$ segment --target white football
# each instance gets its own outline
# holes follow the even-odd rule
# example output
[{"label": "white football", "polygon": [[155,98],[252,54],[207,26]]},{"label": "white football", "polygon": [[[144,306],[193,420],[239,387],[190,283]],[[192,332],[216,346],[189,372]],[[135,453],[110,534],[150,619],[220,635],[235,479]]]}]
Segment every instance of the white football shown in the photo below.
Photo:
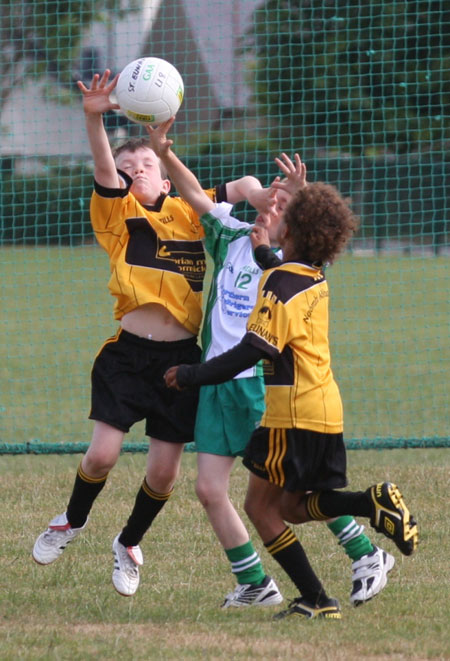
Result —
[{"label": "white football", "polygon": [[176,114],[182,102],[184,94],[184,86],[182,77],[176,68],[171,64],[163,59],[152,57],[143,57],[128,64],[121,73],[115,90],[118,105],[122,111],[131,121],[141,124],[160,124]]}]

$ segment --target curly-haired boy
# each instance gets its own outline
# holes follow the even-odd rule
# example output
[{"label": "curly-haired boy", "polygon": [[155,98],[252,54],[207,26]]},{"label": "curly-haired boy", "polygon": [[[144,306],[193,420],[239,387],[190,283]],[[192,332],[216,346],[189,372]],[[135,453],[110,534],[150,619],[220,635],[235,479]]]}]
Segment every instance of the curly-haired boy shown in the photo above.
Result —
[{"label": "curly-haired boy", "polygon": [[342,402],[331,368],[328,333],[328,311],[329,291],[324,268],[342,252],[357,227],[357,220],[348,203],[335,187],[317,181],[298,191],[287,206],[278,228],[278,242],[283,252],[283,263],[265,272],[260,281],[257,302],[249,317],[245,336],[233,349],[202,364],[176,366],[165,372],[166,385],[177,388],[223,382],[263,358],[265,362],[265,412],[260,424],[251,437],[243,460],[250,473],[245,509],[267,549],[288,575],[300,593],[288,608],[274,616],[279,619],[292,614],[305,618],[339,619],[341,615],[338,601],[328,596],[310,564],[302,545],[286,522],[295,524],[350,514],[369,518],[372,526],[392,539],[403,554],[410,555],[416,549],[418,541],[417,524],[411,516],[397,487],[390,483],[377,484],[362,492],[335,491],[347,485]]}]

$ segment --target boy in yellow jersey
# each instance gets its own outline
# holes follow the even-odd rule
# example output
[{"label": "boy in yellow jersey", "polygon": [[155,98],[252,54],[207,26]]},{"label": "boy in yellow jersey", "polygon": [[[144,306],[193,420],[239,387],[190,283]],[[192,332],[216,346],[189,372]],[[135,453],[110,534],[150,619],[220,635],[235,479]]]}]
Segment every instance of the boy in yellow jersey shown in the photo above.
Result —
[{"label": "boy in yellow jersey", "polygon": [[[285,189],[273,189],[276,203],[269,219],[257,218],[255,225],[244,224],[230,214],[229,205],[214,203],[202,189],[194,174],[187,169],[171,149],[172,142],[166,135],[173,123],[172,119],[156,128],[148,127],[152,147],[161,159],[178,191],[200,215],[200,220],[205,230],[205,246],[214,264],[202,330],[203,362],[226,351],[237,343],[245,333],[247,320],[256,301],[258,282],[263,270],[281,264],[276,254],[276,232],[282,212],[293,193],[306,185],[306,167],[296,153],[293,163],[285,153],[274,160],[285,176],[281,184]],[[201,386],[194,436],[196,446],[198,470],[196,492],[223,547],[238,583],[234,591],[226,596],[221,608],[279,603],[273,582],[265,573],[245,527],[228,494],[229,479],[236,457],[242,456],[251,434],[259,424],[264,410],[264,391],[261,367],[257,365],[225,383]],[[393,556],[373,544],[353,517],[345,515],[326,522],[352,562],[352,586],[350,602],[357,606],[373,598],[386,586],[388,574],[396,563]]]},{"label": "boy in yellow jersey", "polygon": [[[119,107],[108,99],[117,84],[117,76],[111,81],[108,69],[102,76],[95,74],[88,89],[80,80],[87,133],[94,162],[94,190],[91,202],[91,219],[97,240],[109,255],[111,274],[108,287],[115,298],[114,314],[120,325],[116,335],[105,342],[95,360],[92,371],[91,418],[94,422],[92,441],[80,464],[66,511],[53,519],[36,541],[32,554],[37,563],[49,564],[57,559],[68,545],[85,527],[91,507],[105,484],[109,472],[117,462],[125,435],[136,421],[146,419],[146,435],[151,438],[145,477],[126,525],[113,542],[114,567],[112,579],[117,592],[125,596],[135,594],[139,584],[139,566],[144,562],[139,542],[171,495],[179,470],[184,443],[192,440],[198,392],[172,393],[165,388],[162,377],[168,366],[178,362],[194,363],[201,360],[196,338],[202,317],[202,290],[205,262],[202,240],[204,233],[197,214],[189,204],[179,197],[169,197],[170,182],[161,168],[159,159],[145,140],[129,141],[113,154],[103,124],[103,113]],[[255,177],[244,177],[207,192],[212,199],[227,200],[232,204],[244,199],[264,210],[268,197]]]},{"label": "boy in yellow jersey", "polygon": [[265,272],[260,281],[257,302],[247,322],[247,334],[234,348],[202,364],[176,366],[166,371],[165,380],[168,387],[177,388],[224,382],[262,358],[265,362],[265,411],[259,428],[253,433],[244,455],[244,462],[250,473],[245,509],[269,552],[285,571],[300,593],[287,609],[276,615],[276,619],[295,614],[303,618],[339,619],[341,615],[338,600],[329,598],[314,571],[298,539],[285,522],[300,523],[311,520],[324,520],[347,514],[368,517],[373,527],[393,540],[402,553],[409,555],[416,549],[418,540],[417,526],[410,514],[397,487],[390,483],[377,484],[363,492],[340,492],[334,490],[346,486],[346,456],[343,438],[343,418],[341,398],[331,370],[328,336],[328,306],[329,292],[324,269],[343,249],[357,227],[357,221],[346,202],[334,187],[318,182],[298,190],[285,209],[278,230],[278,242],[283,252],[283,264]]}]

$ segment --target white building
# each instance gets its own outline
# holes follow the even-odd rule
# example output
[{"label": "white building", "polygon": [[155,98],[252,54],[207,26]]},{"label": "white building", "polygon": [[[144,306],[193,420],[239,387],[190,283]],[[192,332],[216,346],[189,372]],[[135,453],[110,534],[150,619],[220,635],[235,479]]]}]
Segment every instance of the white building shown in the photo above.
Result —
[{"label": "white building", "polygon": [[[237,51],[241,37],[250,24],[254,10],[261,0],[177,0],[167,1],[143,2],[140,13],[130,13],[127,19],[108,26],[104,24],[93,24],[84,39],[85,54],[93,57],[95,69],[100,72],[107,67],[118,73],[128,62],[143,56],[155,56],[170,60],[179,70],[185,82],[185,98],[177,119],[177,131],[194,130],[204,132],[213,127],[222,116],[229,116],[246,105],[249,94],[244,78],[245,60]],[[27,80],[24,87],[15,89],[9,97],[1,116],[2,134],[0,154],[30,157],[51,155],[58,156],[89,154],[81,108],[81,96],[77,98],[74,80],[74,101],[70,105],[58,103],[58,89],[52,79],[43,79],[38,83]],[[81,77],[90,79],[88,58],[82,64],[74,63],[74,78]]]}]

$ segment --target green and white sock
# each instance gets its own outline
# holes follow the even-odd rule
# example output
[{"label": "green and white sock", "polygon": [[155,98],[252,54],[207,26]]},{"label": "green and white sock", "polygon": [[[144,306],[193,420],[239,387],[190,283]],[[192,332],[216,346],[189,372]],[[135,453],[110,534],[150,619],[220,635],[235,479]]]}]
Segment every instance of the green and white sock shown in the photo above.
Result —
[{"label": "green and white sock", "polygon": [[326,524],[331,532],[336,536],[349,558],[353,561],[359,560],[361,557],[370,553],[375,549],[370,540],[364,533],[364,526],[358,524],[352,516],[344,515]]},{"label": "green and white sock", "polygon": [[255,550],[250,539],[248,542],[240,546],[224,550],[231,564],[231,571],[236,577],[239,584],[249,584],[260,585],[265,578],[265,574],[263,570],[259,555]]}]

